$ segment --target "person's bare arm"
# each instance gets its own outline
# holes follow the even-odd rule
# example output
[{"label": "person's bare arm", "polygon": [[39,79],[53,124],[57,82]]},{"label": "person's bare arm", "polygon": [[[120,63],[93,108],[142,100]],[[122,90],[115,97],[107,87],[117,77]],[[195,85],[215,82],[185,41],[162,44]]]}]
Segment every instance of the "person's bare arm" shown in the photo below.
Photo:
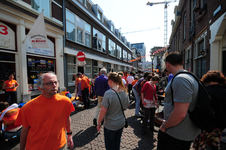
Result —
[{"label": "person's bare arm", "polygon": [[[70,135],[67,135],[67,144],[69,148],[70,146],[70,149],[73,149],[74,145],[72,137],[72,134],[68,134]],[[71,130],[71,119],[69,115],[67,122],[67,126],[66,127],[67,133],[73,132]]]},{"label": "person's bare arm", "polygon": [[101,110],[99,114],[98,124],[97,127],[97,131],[100,131],[100,127],[102,127],[100,125],[104,118],[107,112],[107,107],[106,109],[103,105],[101,108]]},{"label": "person's bare arm", "polygon": [[20,150],[25,150],[26,145],[27,135],[29,130],[29,126],[27,129],[26,127],[22,127],[20,138]]},{"label": "person's bare arm", "polygon": [[[187,113],[190,103],[184,103],[174,102],[174,109],[170,115],[168,119],[164,124],[165,129],[166,128],[169,128],[177,125],[186,117]],[[165,132],[165,130],[161,125],[160,130],[164,132]]]}]

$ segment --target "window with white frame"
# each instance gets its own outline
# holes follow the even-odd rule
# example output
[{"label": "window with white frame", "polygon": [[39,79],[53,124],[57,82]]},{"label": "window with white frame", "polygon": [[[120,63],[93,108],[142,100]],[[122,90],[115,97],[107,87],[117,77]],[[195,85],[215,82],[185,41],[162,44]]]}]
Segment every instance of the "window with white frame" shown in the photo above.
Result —
[{"label": "window with white frame", "polygon": [[109,55],[116,56],[116,46],[115,42],[113,42],[110,38],[108,43],[109,45]]},{"label": "window with white frame", "polygon": [[114,26],[115,25],[111,24],[111,31],[114,32]]},{"label": "window with white frame", "polygon": [[186,39],[186,14],[185,12],[183,19],[183,20],[184,25],[183,23],[184,26],[183,28],[184,34],[183,38],[184,37],[183,39]]},{"label": "window with white frame", "polygon": [[128,54],[128,62],[132,61],[131,60],[131,54]]},{"label": "window with white frame", "polygon": [[68,85],[70,86],[74,86],[75,84],[75,80],[77,72],[76,57],[74,56],[68,55],[67,58],[67,69],[68,81]]},{"label": "window with white frame", "polygon": [[[207,40],[207,31],[206,31],[198,37],[195,42],[194,57],[194,64],[193,68],[194,67],[195,74],[200,80],[202,77],[206,72],[206,55],[204,49],[205,51],[205,44]],[[204,52],[204,54],[203,54],[200,52]]]},{"label": "window with white frame", "polygon": [[51,2],[50,4],[51,0],[31,0],[31,7],[39,12],[40,12],[44,9],[43,13],[45,16],[50,17],[51,13],[50,7],[51,9]]},{"label": "window with white frame", "polygon": [[99,75],[99,71],[98,62],[99,61],[93,60],[93,74],[94,72],[93,77],[94,79],[94,75],[98,76]]},{"label": "window with white frame", "polygon": [[71,12],[67,9],[66,12],[66,38],[69,40],[79,43],[88,47],[92,46],[91,45],[91,25],[90,25],[80,18],[73,13]]},{"label": "window with white frame", "polygon": [[85,59],[86,63],[85,70],[85,76],[89,77],[87,78],[92,78],[92,60],[90,59]]},{"label": "window with white frame", "polygon": [[101,21],[102,21],[102,13],[98,10],[97,14],[97,18]]},{"label": "window with white frame", "polygon": [[195,20],[195,14],[194,10],[196,6],[196,0],[191,0],[190,5],[191,5],[190,9],[191,8],[190,12],[191,12],[190,16],[191,18],[190,17],[191,21],[190,19],[191,24],[193,24]]},{"label": "window with white frame", "polygon": [[117,58],[120,59],[122,58],[122,49],[118,44],[117,46]]},{"label": "window with white frame", "polygon": [[123,61],[127,62],[128,61],[127,58],[127,51],[123,50]]},{"label": "window with white frame", "polygon": [[94,28],[93,29],[93,49],[106,53],[106,36]]}]

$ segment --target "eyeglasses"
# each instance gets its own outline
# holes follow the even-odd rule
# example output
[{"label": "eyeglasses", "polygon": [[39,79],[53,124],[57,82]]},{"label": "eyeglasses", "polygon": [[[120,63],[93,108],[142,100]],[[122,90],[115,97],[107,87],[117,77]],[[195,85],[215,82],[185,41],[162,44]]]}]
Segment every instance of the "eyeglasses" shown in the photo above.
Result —
[{"label": "eyeglasses", "polygon": [[52,86],[54,85],[52,84],[58,85],[58,82],[56,81],[54,82],[48,82],[43,84],[43,85]]}]

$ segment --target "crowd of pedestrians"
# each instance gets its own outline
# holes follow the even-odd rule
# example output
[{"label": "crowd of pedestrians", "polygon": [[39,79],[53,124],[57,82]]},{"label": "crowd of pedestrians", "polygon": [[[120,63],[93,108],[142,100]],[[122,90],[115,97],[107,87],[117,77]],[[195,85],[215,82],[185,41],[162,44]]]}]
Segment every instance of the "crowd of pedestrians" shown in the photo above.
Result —
[{"label": "crowd of pedestrians", "polygon": [[[100,75],[95,79],[93,89],[90,79],[83,74],[79,72],[75,81],[75,95],[81,97],[85,109],[90,108],[90,102],[89,97],[92,91],[93,99],[97,99],[98,103],[96,107],[96,111],[93,117],[93,124],[99,132],[103,124],[104,136],[105,146],[107,150],[116,150],[120,149],[121,138],[126,121],[124,113],[131,101],[135,100],[135,110],[134,115],[138,118],[142,118],[141,135],[146,134],[147,126],[149,126],[152,132],[158,132],[158,137],[157,150],[189,150],[192,142],[195,150],[202,150],[209,146],[213,149],[219,149],[222,132],[225,127],[221,122],[216,122],[216,127],[211,134],[201,130],[193,123],[189,117],[188,110],[193,112],[198,100],[199,83],[190,74],[183,74],[175,75],[179,72],[184,71],[182,55],[176,51],[167,55],[165,60],[166,66],[164,72],[167,85],[163,90],[165,94],[164,105],[164,119],[159,131],[155,130],[155,112],[158,107],[158,98],[157,93],[159,89],[159,85],[160,77],[156,74],[138,71],[137,73],[133,72],[110,72],[107,76],[107,71],[104,67],[100,71]],[[41,74],[37,82],[39,89],[43,94],[29,101],[20,110],[17,105],[10,106],[6,103],[0,103],[2,113],[0,115],[0,122],[8,126],[7,131],[21,131],[20,140],[20,149],[58,149],[62,150],[68,148],[73,149],[74,145],[72,137],[70,113],[75,110],[73,105],[70,99],[57,93],[58,89],[58,83],[57,76],[52,72]],[[226,103],[226,89],[222,86],[226,84],[226,77],[219,71],[208,71],[201,79],[206,86],[213,97],[213,103],[216,113],[219,108],[218,102]],[[19,85],[13,78],[12,74],[6,83],[4,83],[4,89],[12,89],[14,92]],[[9,111],[13,111],[13,116],[3,115]],[[13,118],[11,123],[7,120],[6,116]],[[7,101],[10,102],[9,97],[7,97]],[[67,137],[65,136],[66,131]]]}]

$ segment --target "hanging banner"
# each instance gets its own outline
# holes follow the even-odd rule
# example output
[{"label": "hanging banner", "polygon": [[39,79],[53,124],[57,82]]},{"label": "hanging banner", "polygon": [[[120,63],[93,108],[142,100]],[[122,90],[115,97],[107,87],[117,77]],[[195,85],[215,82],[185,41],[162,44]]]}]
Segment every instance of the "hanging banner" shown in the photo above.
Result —
[{"label": "hanging banner", "polygon": [[28,37],[30,40],[31,44],[33,48],[49,48],[46,32],[45,25],[44,21],[43,10],[42,11],[38,17],[34,24],[29,32],[26,37]]}]

